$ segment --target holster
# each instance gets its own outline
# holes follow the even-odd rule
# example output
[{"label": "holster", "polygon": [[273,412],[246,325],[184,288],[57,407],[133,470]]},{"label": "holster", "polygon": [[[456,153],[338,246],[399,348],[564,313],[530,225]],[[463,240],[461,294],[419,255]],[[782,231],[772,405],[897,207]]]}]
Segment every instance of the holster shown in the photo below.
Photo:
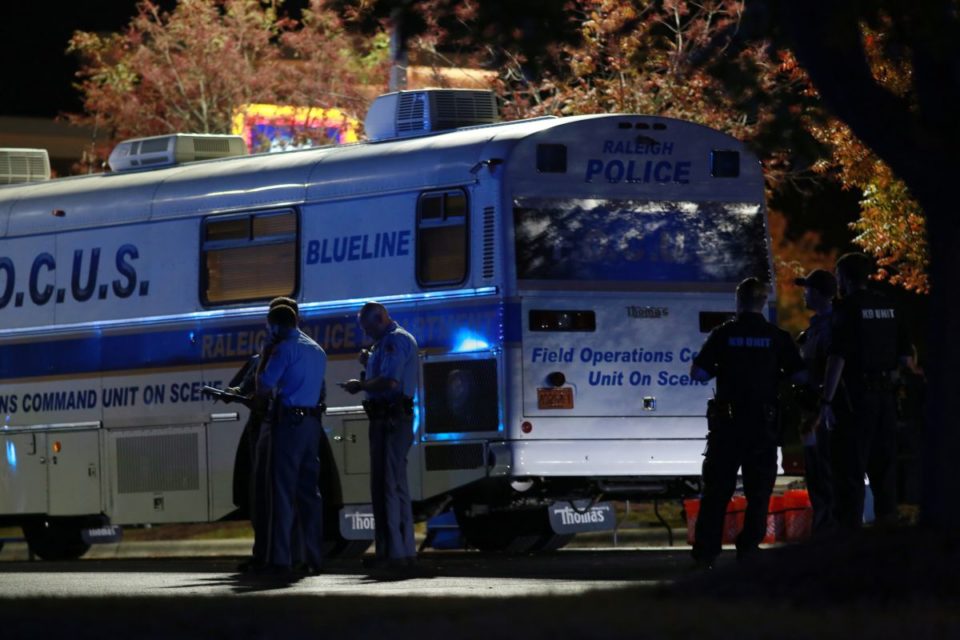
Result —
[{"label": "holster", "polygon": [[728,429],[733,421],[733,408],[731,403],[718,400],[716,398],[708,400],[706,418],[707,416],[708,431],[714,431]]}]

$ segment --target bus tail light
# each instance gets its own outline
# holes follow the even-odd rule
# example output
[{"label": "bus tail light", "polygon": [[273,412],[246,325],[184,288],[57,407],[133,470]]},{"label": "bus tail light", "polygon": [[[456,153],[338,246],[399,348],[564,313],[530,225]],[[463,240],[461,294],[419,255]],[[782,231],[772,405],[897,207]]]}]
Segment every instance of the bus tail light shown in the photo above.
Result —
[{"label": "bus tail light", "polygon": [[521,425],[521,430],[524,434],[528,434],[532,432],[533,428],[533,427],[532,423],[528,421],[524,421]]}]

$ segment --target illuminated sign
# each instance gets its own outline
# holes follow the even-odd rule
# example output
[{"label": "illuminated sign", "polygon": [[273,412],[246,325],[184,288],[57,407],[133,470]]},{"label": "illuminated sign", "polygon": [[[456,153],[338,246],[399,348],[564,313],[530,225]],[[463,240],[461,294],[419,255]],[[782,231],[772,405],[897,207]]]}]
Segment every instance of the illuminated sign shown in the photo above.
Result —
[{"label": "illuminated sign", "polygon": [[267,104],[247,104],[236,110],[233,119],[232,133],[242,136],[250,152],[279,151],[317,146],[328,143],[340,144],[357,142],[359,122],[337,108],[307,107]]}]

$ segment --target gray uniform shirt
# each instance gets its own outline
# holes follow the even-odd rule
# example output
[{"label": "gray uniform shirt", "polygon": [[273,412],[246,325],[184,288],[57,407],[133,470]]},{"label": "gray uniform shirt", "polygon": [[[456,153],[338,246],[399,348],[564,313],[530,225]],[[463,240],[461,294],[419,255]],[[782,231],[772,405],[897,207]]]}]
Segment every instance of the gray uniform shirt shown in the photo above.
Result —
[{"label": "gray uniform shirt", "polygon": [[367,392],[367,398],[391,401],[397,400],[401,395],[412,398],[416,392],[418,384],[418,346],[414,337],[395,322],[392,322],[387,331],[372,347],[366,367],[366,379],[371,380],[378,377],[390,378],[397,381],[399,385],[398,390],[379,393]]}]

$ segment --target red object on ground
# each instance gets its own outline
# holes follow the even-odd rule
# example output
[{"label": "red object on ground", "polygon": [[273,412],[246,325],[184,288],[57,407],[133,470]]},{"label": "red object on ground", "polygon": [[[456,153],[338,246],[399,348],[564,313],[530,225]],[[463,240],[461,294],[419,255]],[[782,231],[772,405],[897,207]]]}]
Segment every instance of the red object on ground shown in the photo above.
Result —
[{"label": "red object on ground", "polygon": [[809,539],[812,529],[813,511],[807,490],[787,490],[783,496],[784,522],[784,538],[786,542],[799,542]]},{"label": "red object on ground", "polygon": [[[723,529],[722,544],[734,544],[736,539],[743,527],[746,499],[741,496],[733,496],[728,504]],[[683,501],[687,520],[687,542],[692,545],[695,541],[695,529],[700,507],[700,499],[688,499]]]},{"label": "red object on ground", "polygon": [[771,495],[768,506],[767,525],[767,531],[762,543],[769,544],[785,540],[785,521],[784,500],[783,496],[777,495]]},{"label": "red object on ground", "polygon": [[695,538],[695,527],[699,512],[700,500],[698,499],[685,499],[683,503],[687,522],[687,542],[689,545],[693,545]]},{"label": "red object on ground", "polygon": [[728,505],[724,525],[723,544],[735,544],[739,534],[743,529],[745,513],[747,502],[746,497],[734,495]]}]

